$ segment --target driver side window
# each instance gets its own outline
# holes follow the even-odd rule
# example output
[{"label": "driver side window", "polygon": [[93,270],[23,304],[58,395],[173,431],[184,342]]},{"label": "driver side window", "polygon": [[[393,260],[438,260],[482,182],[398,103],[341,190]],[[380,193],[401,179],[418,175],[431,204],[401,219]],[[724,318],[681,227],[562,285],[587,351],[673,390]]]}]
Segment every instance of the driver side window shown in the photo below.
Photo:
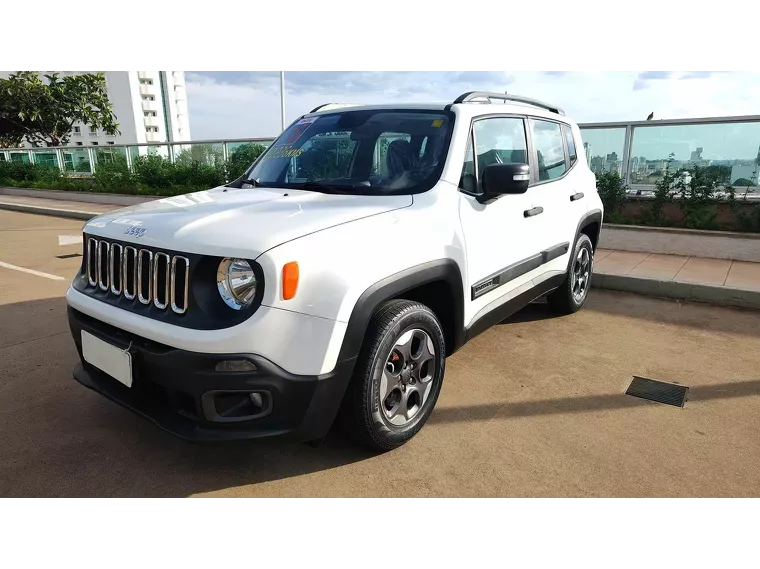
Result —
[{"label": "driver side window", "polygon": [[[474,121],[472,135],[468,143],[460,184],[460,188],[471,193],[482,193],[481,182],[483,169],[490,164],[511,163],[528,164],[525,127],[523,119],[511,117],[496,117]],[[473,153],[473,138],[475,150]]]}]

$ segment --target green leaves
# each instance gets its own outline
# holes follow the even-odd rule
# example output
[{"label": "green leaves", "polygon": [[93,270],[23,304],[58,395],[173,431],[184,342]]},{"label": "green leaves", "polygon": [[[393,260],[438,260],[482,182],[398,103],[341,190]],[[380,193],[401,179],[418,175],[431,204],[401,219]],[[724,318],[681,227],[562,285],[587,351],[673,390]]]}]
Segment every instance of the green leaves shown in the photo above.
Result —
[{"label": "green leaves", "polygon": [[42,79],[37,72],[23,71],[12,75],[7,79],[0,79],[0,146],[18,146],[24,137],[30,142],[57,146],[66,144],[69,140],[74,123],[81,122],[86,126],[104,130],[108,134],[119,134],[118,125],[107,92],[105,77],[102,73],[61,76],[57,73],[47,74]]}]

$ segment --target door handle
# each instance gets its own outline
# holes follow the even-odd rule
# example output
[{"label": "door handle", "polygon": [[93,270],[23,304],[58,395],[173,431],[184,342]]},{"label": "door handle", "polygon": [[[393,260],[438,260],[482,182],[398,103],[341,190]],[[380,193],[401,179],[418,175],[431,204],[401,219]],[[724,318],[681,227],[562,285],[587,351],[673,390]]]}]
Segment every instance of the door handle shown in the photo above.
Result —
[{"label": "door handle", "polygon": [[528,218],[529,217],[535,216],[540,214],[544,211],[542,207],[538,206],[540,207],[535,207],[531,209],[527,210],[524,211],[524,217]]},{"label": "door handle", "polygon": [[580,192],[570,196],[570,201],[576,201],[581,199],[584,197],[584,193]]}]

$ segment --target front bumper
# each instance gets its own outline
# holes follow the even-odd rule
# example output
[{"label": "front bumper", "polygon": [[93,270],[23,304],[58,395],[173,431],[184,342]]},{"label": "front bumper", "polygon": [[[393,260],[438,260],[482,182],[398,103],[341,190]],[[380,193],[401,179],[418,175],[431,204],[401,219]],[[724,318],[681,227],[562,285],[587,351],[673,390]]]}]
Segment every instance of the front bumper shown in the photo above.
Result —
[{"label": "front bumper", "polygon": [[[332,372],[317,376],[303,376],[289,373],[265,358],[254,354],[206,354],[187,351],[160,344],[127,332],[84,314],[69,306],[68,313],[70,327],[81,361],[74,371],[74,378],[84,385],[149,420],[170,433],[184,439],[199,442],[242,440],[276,437],[297,441],[307,441],[322,438],[328,431],[336,415],[353,370],[355,358],[339,362]],[[87,362],[82,357],[82,330],[131,353],[133,374],[133,386],[127,387]],[[236,393],[256,392],[264,394],[265,408],[258,418],[243,420],[233,417],[220,417],[209,403],[218,394]],[[242,372],[215,372],[217,362],[232,359],[246,359],[255,364],[257,370]]]}]

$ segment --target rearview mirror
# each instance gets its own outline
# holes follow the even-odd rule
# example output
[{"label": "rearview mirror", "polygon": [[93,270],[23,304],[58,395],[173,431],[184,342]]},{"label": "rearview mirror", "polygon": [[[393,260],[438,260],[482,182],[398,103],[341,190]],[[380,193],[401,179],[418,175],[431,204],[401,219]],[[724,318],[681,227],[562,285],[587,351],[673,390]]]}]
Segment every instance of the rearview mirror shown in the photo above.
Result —
[{"label": "rearview mirror", "polygon": [[482,188],[483,192],[481,201],[490,201],[502,194],[520,194],[525,193],[528,189],[530,178],[530,169],[527,164],[513,163],[508,164],[492,164],[485,167],[482,174]]}]

